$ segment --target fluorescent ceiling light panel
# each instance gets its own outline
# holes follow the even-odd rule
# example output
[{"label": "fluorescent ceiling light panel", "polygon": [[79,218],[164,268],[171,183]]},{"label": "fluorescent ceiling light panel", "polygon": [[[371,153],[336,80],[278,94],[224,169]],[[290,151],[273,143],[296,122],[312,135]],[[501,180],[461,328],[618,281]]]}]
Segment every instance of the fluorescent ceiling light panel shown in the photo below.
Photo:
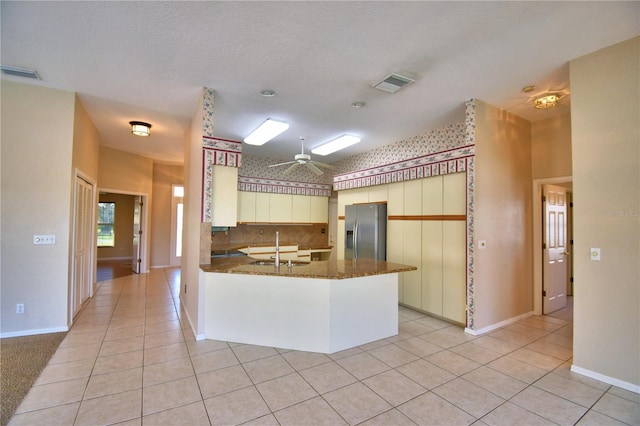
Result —
[{"label": "fluorescent ceiling light panel", "polygon": [[271,119],[268,119],[264,122],[260,126],[244,139],[244,142],[251,145],[262,145],[275,137],[289,128],[289,124],[288,123],[276,121]]},{"label": "fluorescent ceiling light panel", "polygon": [[325,156],[360,142],[361,140],[360,138],[352,135],[342,135],[340,137],[320,146],[313,149],[311,153],[318,155]]}]

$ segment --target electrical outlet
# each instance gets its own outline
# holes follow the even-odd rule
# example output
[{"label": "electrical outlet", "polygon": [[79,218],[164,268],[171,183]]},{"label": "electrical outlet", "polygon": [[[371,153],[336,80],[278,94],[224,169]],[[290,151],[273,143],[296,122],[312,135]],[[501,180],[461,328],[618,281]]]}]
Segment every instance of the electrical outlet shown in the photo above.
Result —
[{"label": "electrical outlet", "polygon": [[601,259],[600,254],[600,248],[591,248],[590,251],[591,256],[591,260],[598,261],[602,260]]},{"label": "electrical outlet", "polygon": [[24,304],[20,304],[22,303],[16,305],[16,313],[19,314],[23,314],[24,312]]}]

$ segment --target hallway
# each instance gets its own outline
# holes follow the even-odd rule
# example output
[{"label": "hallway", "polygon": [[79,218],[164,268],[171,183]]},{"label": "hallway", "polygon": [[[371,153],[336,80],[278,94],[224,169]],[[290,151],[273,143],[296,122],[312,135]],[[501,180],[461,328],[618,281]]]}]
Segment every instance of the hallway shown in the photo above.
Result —
[{"label": "hallway", "polygon": [[580,424],[637,425],[640,421],[640,395],[570,372],[572,349],[571,307],[547,317],[532,317],[479,337],[469,336],[458,326],[400,307],[398,336],[329,355],[206,340],[196,342],[180,307],[180,269],[157,269],[148,274],[133,275],[100,282],[96,296],[90,301],[17,411],[10,425],[91,425],[100,424],[157,425],[279,424],[298,425],[380,424],[384,425],[441,424],[554,424],[565,425]]}]

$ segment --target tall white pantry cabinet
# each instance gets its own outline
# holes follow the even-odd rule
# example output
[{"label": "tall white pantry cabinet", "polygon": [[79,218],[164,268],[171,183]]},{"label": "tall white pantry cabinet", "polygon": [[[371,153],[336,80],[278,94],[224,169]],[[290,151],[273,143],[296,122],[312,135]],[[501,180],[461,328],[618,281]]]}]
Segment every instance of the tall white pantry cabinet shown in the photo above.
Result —
[{"label": "tall white pantry cabinet", "polygon": [[[386,202],[388,218],[387,225],[387,261],[417,266],[417,270],[399,274],[399,302],[404,305],[448,319],[462,324],[466,324],[466,173],[457,173],[378,186],[342,191],[338,192],[338,217],[344,218],[344,205],[369,202]],[[344,220],[340,220],[338,226],[338,258],[344,258]]]}]

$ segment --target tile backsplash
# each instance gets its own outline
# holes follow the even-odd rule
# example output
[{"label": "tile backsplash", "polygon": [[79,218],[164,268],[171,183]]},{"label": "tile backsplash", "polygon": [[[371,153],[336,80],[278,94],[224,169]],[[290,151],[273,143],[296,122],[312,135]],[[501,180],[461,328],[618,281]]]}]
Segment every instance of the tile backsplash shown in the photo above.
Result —
[{"label": "tile backsplash", "polygon": [[256,245],[275,244],[275,232],[279,230],[279,241],[281,245],[297,243],[299,247],[323,247],[328,246],[328,239],[329,235],[328,224],[263,224],[255,225],[239,224],[238,226],[229,228],[228,231],[214,232],[211,238],[211,249],[230,247],[228,246]]}]

